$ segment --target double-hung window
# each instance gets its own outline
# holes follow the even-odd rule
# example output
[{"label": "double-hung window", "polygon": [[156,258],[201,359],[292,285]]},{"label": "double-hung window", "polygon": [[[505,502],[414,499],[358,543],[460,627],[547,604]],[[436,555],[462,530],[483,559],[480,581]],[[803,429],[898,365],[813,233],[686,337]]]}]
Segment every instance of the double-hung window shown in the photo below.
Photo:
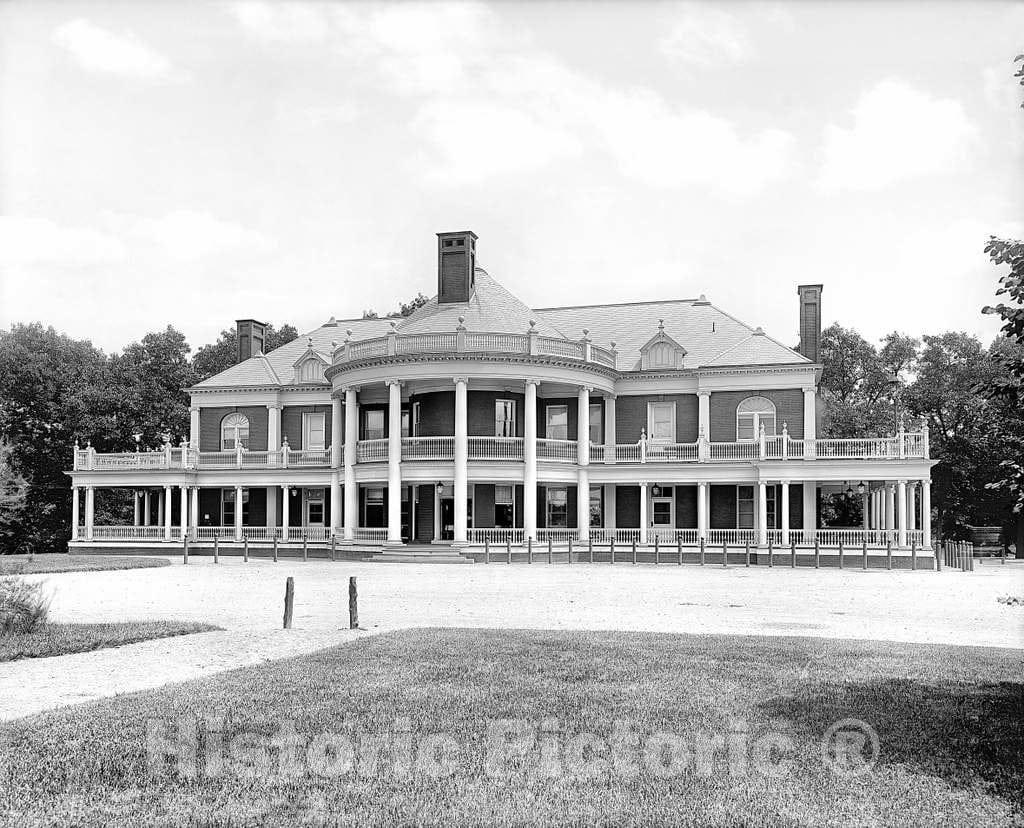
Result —
[{"label": "double-hung window", "polygon": [[495,515],[494,524],[496,528],[514,528],[514,489],[512,485],[495,485]]},{"label": "double-hung window", "polygon": [[249,446],[249,420],[245,415],[237,413],[228,414],[222,421],[221,428],[221,451],[234,451],[239,445],[247,450]]},{"label": "double-hung window", "polygon": [[754,486],[737,486],[737,528],[744,529],[753,529],[754,525],[755,515]]},{"label": "double-hung window", "polygon": [[568,440],[568,407],[565,405],[548,405],[546,408],[546,428],[545,435],[547,439]]},{"label": "double-hung window", "polygon": [[660,443],[675,443],[675,402],[669,401],[667,402],[650,402],[648,408],[648,439],[653,442]]},{"label": "double-hung window", "polygon": [[762,424],[764,427],[765,435],[770,437],[776,435],[776,409],[774,404],[765,397],[756,396],[747,398],[740,403],[737,409],[737,441],[752,441],[758,439]]},{"label": "double-hung window", "polygon": [[563,487],[547,487],[546,492],[546,511],[547,517],[546,524],[548,528],[566,528],[568,524],[568,516],[567,489]]},{"label": "double-hung window", "polygon": [[603,434],[603,405],[600,403],[591,403],[589,406],[589,426],[590,430],[589,437],[590,443],[596,445],[601,445],[604,443]]},{"label": "double-hung window", "polygon": [[[235,488],[222,489],[221,510],[221,526],[231,526],[235,524],[236,507]],[[243,525],[248,525],[249,499],[249,494],[248,489],[242,489],[242,521]]]},{"label": "double-hung window", "polygon": [[303,414],[303,449],[313,451],[325,449],[325,414],[321,412],[308,412]]},{"label": "double-hung window", "polygon": [[368,527],[383,527],[385,524],[384,513],[384,489],[380,487],[369,487],[365,491],[363,526]]},{"label": "double-hung window", "polygon": [[590,527],[601,527],[604,525],[603,516],[603,509],[602,486],[591,486],[589,492],[589,501]]},{"label": "double-hung window", "polygon": [[386,437],[385,430],[385,413],[383,409],[364,409],[364,439],[369,440],[382,439]]},{"label": "double-hung window", "polygon": [[516,417],[516,405],[515,400],[507,399],[497,399],[495,402],[495,436],[500,437],[515,437],[517,428]]}]

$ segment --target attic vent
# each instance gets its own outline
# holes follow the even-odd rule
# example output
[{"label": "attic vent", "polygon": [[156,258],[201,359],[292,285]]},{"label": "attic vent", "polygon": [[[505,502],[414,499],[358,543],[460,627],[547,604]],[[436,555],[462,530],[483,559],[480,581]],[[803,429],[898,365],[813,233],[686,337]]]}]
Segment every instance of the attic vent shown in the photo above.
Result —
[{"label": "attic vent", "polygon": [[663,320],[659,320],[658,333],[641,348],[641,370],[677,370],[682,368],[686,350],[665,332]]}]

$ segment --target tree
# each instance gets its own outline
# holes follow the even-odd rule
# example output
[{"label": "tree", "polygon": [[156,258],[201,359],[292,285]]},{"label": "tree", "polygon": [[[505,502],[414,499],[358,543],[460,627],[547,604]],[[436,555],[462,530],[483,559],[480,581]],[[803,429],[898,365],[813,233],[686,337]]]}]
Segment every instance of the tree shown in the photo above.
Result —
[{"label": "tree", "polygon": [[[400,302],[399,309],[391,313],[387,314],[385,318],[402,317],[407,317],[431,300],[420,291],[415,297],[408,302]],[[380,318],[379,314],[373,309],[365,309],[362,313],[362,319],[376,319]]]},{"label": "tree", "polygon": [[[192,361],[192,366],[195,376],[194,382],[198,382],[213,376],[229,368],[237,363],[238,351],[237,330],[222,330],[217,342],[199,347]],[[296,339],[298,335],[297,329],[289,324],[283,324],[279,330],[272,325],[267,325],[265,336],[265,348],[267,353]]]}]

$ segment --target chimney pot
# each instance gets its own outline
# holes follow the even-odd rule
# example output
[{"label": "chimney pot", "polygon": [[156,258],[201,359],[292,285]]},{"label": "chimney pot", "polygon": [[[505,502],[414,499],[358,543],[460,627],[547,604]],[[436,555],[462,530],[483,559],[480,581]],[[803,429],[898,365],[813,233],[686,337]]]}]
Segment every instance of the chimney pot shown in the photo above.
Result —
[{"label": "chimney pot", "polygon": [[237,345],[237,362],[242,362],[264,351],[267,325],[254,319],[238,319],[236,323]]},{"label": "chimney pot", "polygon": [[467,303],[474,293],[475,283],[475,248],[477,237],[472,231],[438,233],[438,304]]}]

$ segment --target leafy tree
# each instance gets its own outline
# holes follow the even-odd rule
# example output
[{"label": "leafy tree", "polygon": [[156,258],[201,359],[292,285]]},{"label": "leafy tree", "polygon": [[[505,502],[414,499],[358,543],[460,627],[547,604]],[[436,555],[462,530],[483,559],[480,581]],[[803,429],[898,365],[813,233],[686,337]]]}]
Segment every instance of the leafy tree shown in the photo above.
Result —
[{"label": "leafy tree", "polygon": [[[193,382],[198,382],[213,376],[229,368],[237,363],[238,350],[237,331],[233,330],[222,330],[216,342],[199,348],[192,360],[192,367],[195,377]],[[298,338],[298,330],[290,324],[283,324],[279,330],[272,325],[267,325],[265,339],[265,349],[269,352]]]},{"label": "leafy tree", "polygon": [[[391,313],[387,314],[385,318],[400,317],[409,317],[415,310],[429,302],[430,298],[420,292],[415,297],[408,302],[400,302],[399,309]],[[381,317],[374,309],[365,309],[362,313],[362,319],[376,319]]]}]

